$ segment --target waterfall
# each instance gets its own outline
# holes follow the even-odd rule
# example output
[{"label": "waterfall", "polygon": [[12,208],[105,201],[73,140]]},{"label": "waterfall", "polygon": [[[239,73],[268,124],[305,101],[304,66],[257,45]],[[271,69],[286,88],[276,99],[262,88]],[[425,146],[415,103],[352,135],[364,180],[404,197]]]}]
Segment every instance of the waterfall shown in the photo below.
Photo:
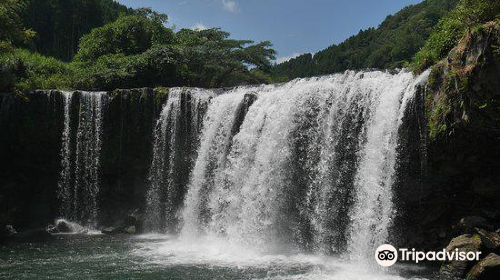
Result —
[{"label": "waterfall", "polygon": [[191,155],[197,144],[198,133],[201,128],[203,117],[208,101],[214,93],[197,89],[189,89],[175,88],[170,90],[167,100],[160,114],[154,134],[153,156],[150,173],[151,185],[147,194],[147,223],[146,227],[152,231],[174,230],[176,225],[176,209],[184,194],[184,188],[189,174],[182,170],[189,170],[192,160]]},{"label": "waterfall", "polygon": [[[394,73],[376,71],[348,72],[324,77],[295,80],[286,84],[235,88],[213,98],[210,102],[204,121],[196,160],[192,169],[181,215],[182,237],[213,236],[268,252],[277,251],[309,251],[330,254],[348,253],[350,258],[357,259],[371,254],[373,248],[387,241],[394,211],[392,194],[397,160],[398,130],[407,104],[413,97],[416,87],[426,76],[415,77],[408,71],[402,70]],[[172,100],[167,103],[159,123],[165,122],[176,110]],[[168,178],[174,171],[169,169],[161,172]],[[154,188],[169,189],[168,182]]]},{"label": "waterfall", "polygon": [[63,99],[64,103],[63,107],[64,117],[64,124],[61,141],[62,141],[60,154],[61,160],[61,169],[60,176],[58,184],[58,197],[60,201],[60,214],[64,216],[69,216],[71,209],[71,195],[72,193],[70,188],[71,180],[71,122],[70,124],[71,119],[70,116],[71,104],[74,92],[66,91],[61,92]]},{"label": "waterfall", "polygon": [[210,217],[208,201],[209,195],[216,199],[219,194],[221,199],[224,194],[215,193],[217,187],[223,188],[224,182],[220,181],[222,173],[227,162],[227,158],[232,139],[239,128],[236,121],[242,118],[241,114],[245,111],[245,103],[250,103],[251,95],[247,95],[247,91],[241,91],[237,90],[233,92],[219,96],[211,103],[205,120],[203,133],[197,159],[193,171],[189,189],[189,193],[186,199],[187,206],[183,214],[183,219],[185,223],[184,231],[191,230],[196,230],[196,228]]},{"label": "waterfall", "polygon": [[349,247],[352,258],[361,259],[371,256],[377,247],[387,242],[389,238],[389,229],[394,212],[392,191],[395,174],[395,170],[397,158],[396,150],[398,143],[398,129],[401,125],[407,105],[415,95],[416,86],[427,80],[428,72],[426,72],[415,79],[412,78],[409,82],[403,81],[393,85],[393,94],[385,93],[380,99],[376,112],[372,116],[367,131],[366,142],[360,154],[360,162],[355,181],[355,203],[350,212],[351,226]]},{"label": "waterfall", "polygon": [[[98,219],[98,199],[100,179],[99,175],[102,134],[103,109],[107,96],[105,92],[61,92],[64,102],[64,124],[62,136],[61,157],[61,170],[58,188],[58,194],[60,201],[60,215],[65,218],[95,227]],[[72,119],[72,106],[74,100],[78,102],[78,106],[77,111],[79,117],[75,120]],[[77,125],[76,129],[71,125]],[[72,131],[77,131],[74,135]]]}]

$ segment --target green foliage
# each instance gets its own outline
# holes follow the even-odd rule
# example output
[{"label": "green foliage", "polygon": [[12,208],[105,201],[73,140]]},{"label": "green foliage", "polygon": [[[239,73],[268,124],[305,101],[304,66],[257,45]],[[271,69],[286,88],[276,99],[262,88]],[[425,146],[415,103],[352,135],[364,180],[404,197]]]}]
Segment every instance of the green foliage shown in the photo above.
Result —
[{"label": "green foliage", "polygon": [[495,66],[498,62],[498,58],[495,54],[495,50],[499,41],[499,23],[489,23],[478,26],[470,25],[471,29],[461,42],[446,63],[442,62],[434,65],[431,69],[427,84],[426,109],[426,115],[428,119],[429,136],[431,140],[446,137],[461,129],[474,127],[484,129],[495,127],[500,119],[500,114],[496,82],[497,76]]},{"label": "green foliage", "polygon": [[75,60],[82,61],[88,61],[95,60],[104,55],[111,54],[133,55],[142,53],[157,44],[167,44],[172,42],[173,38],[173,31],[163,26],[166,19],[157,14],[151,16],[147,14],[133,15],[120,17],[117,21],[98,28],[93,29],[90,34],[82,36],[80,43],[78,52],[75,57]]},{"label": "green foliage", "polygon": [[21,11],[25,8],[27,4],[27,0],[0,0],[0,41],[9,42],[9,43],[24,46],[31,46],[31,41],[35,34],[31,29],[25,29],[22,22],[20,15]]},{"label": "green foliage", "polygon": [[[76,63],[78,69],[76,86],[80,88],[101,89],[125,88],[143,86],[155,87],[160,86],[186,86],[213,87],[232,86],[240,84],[269,82],[271,78],[264,72],[271,67],[270,60],[274,58],[274,53],[269,42],[254,44],[250,41],[229,39],[229,33],[216,29],[210,29],[199,31],[184,29],[174,35],[172,44],[152,42],[151,47],[146,50],[138,50],[134,52],[127,52],[115,49],[107,50],[104,55],[94,56],[86,61]],[[81,53],[85,52],[86,45],[82,39]],[[249,71],[249,66],[254,69]]]},{"label": "green foliage", "polygon": [[388,17],[376,28],[371,28],[361,31],[340,44],[332,46],[315,54],[313,58],[312,54],[305,54],[284,63],[275,66],[272,71],[274,76],[280,79],[284,77],[289,79],[340,72],[349,69],[380,68],[393,68],[406,66],[425,43],[433,28],[444,15],[454,8],[458,0],[428,0],[419,4],[406,7],[394,15]]},{"label": "green foliage", "polygon": [[99,57],[95,62],[89,63],[75,63],[75,87],[85,89],[100,89],[111,90],[117,88],[148,87],[180,85],[182,81],[178,76],[177,69],[177,65],[179,58],[178,51],[174,48],[166,46],[156,46],[142,54],[125,56],[124,54],[110,54]]},{"label": "green foliage", "polygon": [[454,46],[456,46],[460,38],[464,35],[466,31],[479,26],[483,23],[493,20],[500,14],[500,1],[482,0],[460,0],[458,6],[438,23],[423,47],[416,55],[412,65],[416,72],[421,72],[445,57]]},{"label": "green foliage", "polygon": [[449,121],[447,117],[452,110],[450,95],[440,94],[436,97],[435,92],[440,90],[441,84],[444,83],[449,89],[451,79],[447,79],[445,83],[443,80],[443,69],[441,65],[435,65],[432,69],[429,75],[428,82],[428,90],[426,91],[425,108],[427,109],[428,129],[429,136],[432,140],[445,133],[450,125]]},{"label": "green foliage", "polygon": [[164,25],[167,19],[166,15],[157,13],[149,9],[137,9],[130,15],[122,15],[115,21],[94,29],[88,34],[82,37],[77,54],[73,62],[67,63],[35,53],[17,48],[9,43],[0,43],[0,58],[1,90],[23,91],[28,89],[69,88],[92,90],[112,90],[117,88],[177,86],[218,87],[257,83],[267,83],[272,81],[268,73],[275,53],[269,42],[254,43],[249,40],[230,40],[230,34],[219,29],[195,30],[184,29],[176,33]]},{"label": "green foliage", "polygon": [[19,49],[14,49],[11,51],[0,53],[0,70],[2,78],[0,85],[0,91],[14,91],[21,92],[30,89],[51,89],[58,88],[62,89],[70,87],[70,79],[72,71],[69,65],[58,60],[25,50]]},{"label": "green foliage", "polygon": [[[262,77],[262,71],[267,71],[271,66],[270,60],[274,58],[275,51],[271,49],[271,43],[266,41],[256,44],[249,40],[235,40],[229,39],[229,33],[213,28],[215,29],[195,30],[183,29],[177,33],[175,42],[182,54],[183,60],[180,66],[182,79],[190,86],[214,87],[223,86],[231,86],[243,83],[252,83],[258,81],[263,82]],[[250,71],[249,66],[259,69],[261,72]]]},{"label": "green foliage", "polygon": [[67,61],[71,60],[76,52],[81,37],[85,34],[89,33],[92,29],[114,21],[122,14],[132,14],[132,10],[112,0],[27,0],[28,4],[23,10],[22,17],[25,26],[35,31],[37,35],[34,39],[36,50],[41,54],[55,57]]}]

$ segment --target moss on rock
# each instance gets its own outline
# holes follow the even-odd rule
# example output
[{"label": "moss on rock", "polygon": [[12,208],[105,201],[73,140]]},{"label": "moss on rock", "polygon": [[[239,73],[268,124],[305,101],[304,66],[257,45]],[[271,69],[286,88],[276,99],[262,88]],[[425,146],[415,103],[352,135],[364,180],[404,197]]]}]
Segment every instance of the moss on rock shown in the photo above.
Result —
[{"label": "moss on rock", "polygon": [[500,22],[490,22],[479,28],[470,31],[461,39],[458,45],[449,53],[448,58],[433,66],[428,80],[428,91],[426,95],[426,114],[428,121],[429,135],[431,140],[450,136],[457,129],[464,129],[470,131],[488,131],[500,134],[500,93],[497,89],[500,85],[498,74],[500,69],[500,61],[495,53],[497,47],[500,43]]}]

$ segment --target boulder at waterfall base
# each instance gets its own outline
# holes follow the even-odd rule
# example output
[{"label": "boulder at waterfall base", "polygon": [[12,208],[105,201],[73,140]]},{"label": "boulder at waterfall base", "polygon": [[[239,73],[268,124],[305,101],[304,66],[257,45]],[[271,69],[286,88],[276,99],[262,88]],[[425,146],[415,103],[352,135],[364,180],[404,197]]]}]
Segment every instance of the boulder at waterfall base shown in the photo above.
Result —
[{"label": "boulder at waterfall base", "polygon": [[500,256],[492,253],[485,258],[476,264],[468,273],[465,280],[498,280],[500,277]]},{"label": "boulder at waterfall base", "polygon": [[[459,252],[475,252],[480,251],[482,244],[480,235],[475,234],[465,234],[455,238],[451,240],[450,244],[446,247],[446,251],[449,252],[455,251],[457,248]],[[440,274],[443,279],[452,279],[461,278],[465,276],[467,271],[472,265],[469,261],[457,261],[444,261],[440,269]]]}]

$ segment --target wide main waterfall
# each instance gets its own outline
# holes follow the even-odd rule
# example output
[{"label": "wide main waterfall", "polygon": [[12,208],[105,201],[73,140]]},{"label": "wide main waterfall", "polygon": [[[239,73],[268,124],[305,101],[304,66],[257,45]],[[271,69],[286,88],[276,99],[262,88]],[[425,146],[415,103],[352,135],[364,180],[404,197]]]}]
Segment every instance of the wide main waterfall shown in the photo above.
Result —
[{"label": "wide main waterfall", "polygon": [[185,140],[179,139],[181,106],[178,91],[168,100],[158,122],[152,170],[152,185],[148,197],[149,221],[161,219],[163,224],[180,222],[180,237],[188,241],[203,237],[213,237],[265,252],[315,252],[325,254],[347,253],[351,259],[364,259],[371,256],[374,249],[389,240],[389,230],[394,212],[393,193],[397,157],[398,131],[408,103],[416,93],[416,88],[427,76],[414,77],[410,72],[403,70],[395,74],[377,71],[348,72],[324,77],[296,80],[285,84],[235,88],[217,96],[211,91],[197,90],[191,99],[199,100],[204,93],[208,109],[204,115],[200,138],[192,141],[199,141],[183,202],[177,208],[173,199],[181,192],[175,182],[180,171],[175,147]]}]

